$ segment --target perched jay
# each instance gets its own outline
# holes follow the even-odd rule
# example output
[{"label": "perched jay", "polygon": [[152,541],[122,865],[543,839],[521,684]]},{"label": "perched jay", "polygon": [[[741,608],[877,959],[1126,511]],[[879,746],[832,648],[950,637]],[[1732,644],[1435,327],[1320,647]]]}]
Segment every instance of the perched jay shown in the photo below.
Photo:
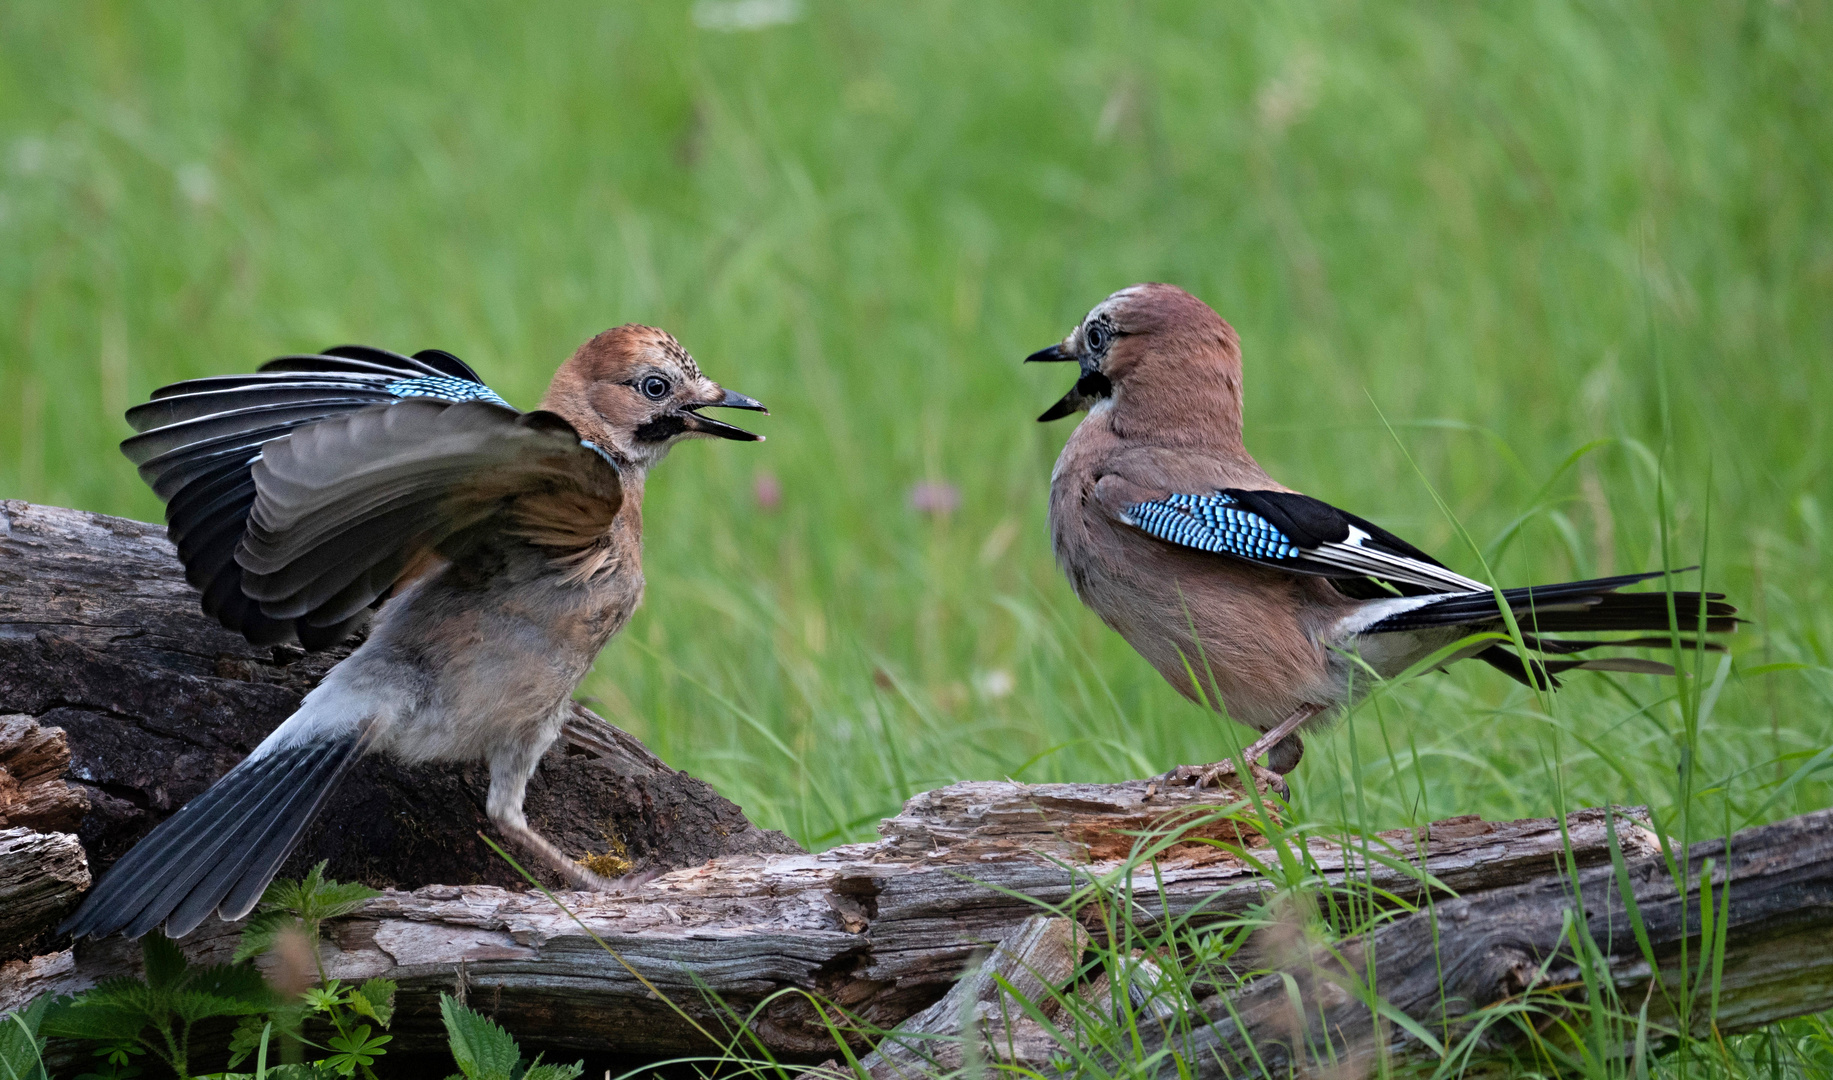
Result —
[{"label": "perched jay", "polygon": [[404,761],[483,760],[491,769],[486,811],[501,832],[584,888],[605,885],[528,826],[522,808],[526,782],[560,731],[573,692],[608,639],[626,623],[641,597],[641,502],[647,472],[683,437],[763,438],[702,414],[710,406],[764,411],[762,404],[709,381],[671,334],[628,324],[588,340],[559,368],[537,412],[518,412],[449,352],[426,350],[412,357],[350,345],[271,361],[256,374],[196,379],[166,387],[127,414],[137,432],[122,448],[166,504],[169,533],[206,612],[257,644],[336,645],[376,615],[368,636],[245,760],[147,836],[112,867],[61,929],[78,934],[139,936],[163,922],[170,936],[189,934],[212,910],[231,920],[248,913],[343,774],[366,752]]},{"label": "perched jay", "polygon": [[[1263,733],[1242,755],[1251,766],[1267,753],[1274,785],[1300,761],[1299,728],[1352,702],[1372,681],[1351,656],[1388,678],[1463,637],[1504,628],[1494,589],[1452,571],[1418,549],[1366,520],[1284,487],[1267,475],[1242,444],[1242,365],[1235,331],[1204,303],[1173,285],[1141,284],[1116,292],[1093,309],[1065,340],[1026,359],[1079,364],[1076,386],[1038,419],[1044,423],[1086,410],[1053,470],[1049,514],[1054,550],[1077,595],[1183,694]],[[1556,675],[1571,668],[1673,674],[1671,666],[1646,660],[1569,658],[1597,646],[1670,647],[1668,594],[1618,594],[1621,587],[1663,575],[1650,573],[1502,591],[1535,657],[1527,659],[1493,640],[1471,645],[1450,659],[1476,657],[1531,685],[1558,686]],[[1693,625],[1704,603],[1706,632],[1729,632],[1737,621],[1719,593],[1679,592],[1672,597],[1682,627]],[[1225,762],[1175,769],[1166,780],[1207,784],[1234,769]],[[1562,640],[1545,634],[1594,631],[1661,631],[1664,636],[1614,641]]]}]

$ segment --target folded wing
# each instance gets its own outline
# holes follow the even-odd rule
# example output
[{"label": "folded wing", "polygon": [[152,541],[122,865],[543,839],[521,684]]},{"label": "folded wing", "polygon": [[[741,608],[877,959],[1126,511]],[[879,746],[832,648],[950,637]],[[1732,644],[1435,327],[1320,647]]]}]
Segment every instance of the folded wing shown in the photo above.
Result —
[{"label": "folded wing", "polygon": [[1126,507],[1121,520],[1167,542],[1295,572],[1337,579],[1343,591],[1358,598],[1435,593],[1490,592],[1487,585],[1451,571],[1425,553],[1376,525],[1307,496],[1289,492],[1224,489],[1202,494],[1176,494]]}]

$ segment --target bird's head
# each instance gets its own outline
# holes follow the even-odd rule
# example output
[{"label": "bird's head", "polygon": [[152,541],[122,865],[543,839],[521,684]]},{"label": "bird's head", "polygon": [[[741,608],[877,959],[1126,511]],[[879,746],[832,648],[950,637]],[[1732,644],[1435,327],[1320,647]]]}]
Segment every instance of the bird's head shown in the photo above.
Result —
[{"label": "bird's head", "polygon": [[1236,332],[1205,303],[1174,285],[1147,283],[1119,290],[1097,304],[1063,341],[1027,356],[1026,362],[1076,362],[1081,372],[1073,388],[1037,419],[1050,422],[1081,411],[1126,413],[1137,424],[1165,428],[1199,424],[1239,429],[1241,392],[1240,356]]},{"label": "bird's head", "polygon": [[703,375],[689,353],[667,331],[630,323],[607,330],[587,341],[559,368],[540,406],[563,417],[584,437],[641,469],[651,467],[679,440],[692,437],[714,437],[744,441],[762,441],[764,437],[701,413],[706,408],[732,408],[769,412],[759,401],[723,388]]}]

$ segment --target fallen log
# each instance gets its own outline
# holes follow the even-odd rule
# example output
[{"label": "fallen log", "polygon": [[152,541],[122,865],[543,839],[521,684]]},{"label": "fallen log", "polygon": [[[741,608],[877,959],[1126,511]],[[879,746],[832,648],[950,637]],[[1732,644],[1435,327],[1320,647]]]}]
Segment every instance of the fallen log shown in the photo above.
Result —
[{"label": "fallen log", "polygon": [[[1143,781],[1111,785],[962,783],[914,797],[875,842],[804,854],[584,709],[531,785],[530,816],[574,851],[610,855],[617,839],[635,861],[674,870],[611,894],[557,893],[559,904],[522,886],[478,839],[484,777],[460,767],[407,769],[369,762],[284,874],[330,858],[332,876],[389,890],[334,928],[324,958],[334,978],[392,977],[401,983],[393,1048],[404,1053],[441,1046],[437,994],[454,991],[516,1033],[526,1048],[640,1058],[709,1052],[742,1022],[754,1047],[810,1064],[834,1056],[835,1006],[869,1027],[947,1034],[949,1022],[1006,1008],[990,973],[1017,974],[1048,945],[1052,959],[1029,969],[1038,988],[1054,984],[1115,910],[1141,927],[1232,918],[1262,906],[1275,889],[1246,855],[1263,842],[1238,792],[1161,790]],[[327,669],[329,659],[254,648],[203,619],[156,526],[20,503],[0,503],[0,711],[24,714],[16,741],[43,750],[62,731],[70,765],[32,775],[67,785],[89,803],[74,832],[99,868],[250,749]],[[1475,1009],[1528,957],[1556,958],[1567,865],[1580,867],[1588,913],[1609,912],[1606,812],[1592,809],[1553,819],[1490,823],[1467,817],[1344,843],[1314,836],[1299,853],[1313,885],[1415,904],[1436,896],[1438,954],[1516,959],[1471,963],[1472,979],[1448,985]],[[1821,875],[1833,819],[1815,815],[1737,837],[1732,938],[1720,1016],[1742,1028],[1832,1005],[1828,905]],[[0,1009],[138,970],[138,947],[114,939],[19,952],[0,972]],[[1252,1040],[1285,1045],[1291,1061],[1315,1050],[1269,988],[1251,983],[1229,1003],[1264,1019],[1230,1029],[1219,1001],[1172,1048],[1204,1070]],[[1404,1012],[1429,1018],[1441,1007],[1422,986],[1432,932],[1413,915],[1386,925],[1373,942],[1381,986]],[[1615,828],[1645,910],[1666,910],[1655,836],[1620,815]],[[1027,1062],[1051,1050],[1040,1027],[959,1036],[956,1044]],[[1359,1021],[1326,962],[1304,958],[1304,985],[1343,1031]],[[227,960],[239,928],[211,920],[181,944],[195,962]],[[870,1067],[894,1072],[909,1066],[920,1037],[881,1044]],[[1367,1052],[1417,1052],[1370,1018]],[[1626,988],[1652,977],[1621,950],[1610,954]],[[1675,949],[1691,929],[1676,917],[1659,947]],[[976,956],[994,966],[961,981]]]},{"label": "fallen log", "polygon": [[[403,1048],[435,1044],[441,1037],[436,994],[458,989],[531,1045],[656,1057],[704,1052],[747,1011],[774,997],[750,1023],[753,1035],[781,1059],[818,1060],[835,1052],[825,1019],[801,990],[844,1008],[864,1023],[890,1029],[944,996],[976,953],[1001,941],[1029,917],[1067,906],[1105,876],[1108,890],[1131,887],[1135,921],[1233,917],[1263,902],[1275,887],[1229,848],[1243,824],[1216,814],[1243,809],[1237,795],[1182,789],[1161,793],[1140,781],[1113,785],[965,783],[918,796],[881,827],[881,841],[808,854],[727,857],[667,874],[618,894],[557,893],[570,914],[539,894],[485,886],[436,886],[386,894],[338,925],[324,958],[333,978],[392,977],[403,985],[393,1032]],[[1461,819],[1425,830],[1385,833],[1373,842],[1379,858],[1317,838],[1304,851],[1323,887],[1354,877],[1398,898],[1422,899],[1425,879],[1461,893],[1556,872],[1566,847],[1558,823],[1550,819],[1495,823]],[[38,991],[67,992],[137,967],[138,947],[115,939],[81,944],[69,962],[19,980],[0,1008]],[[1574,858],[1595,865],[1609,856],[1602,812],[1582,810],[1565,822]],[[238,928],[211,921],[183,942],[187,955],[213,962],[231,953]],[[1125,871],[1127,851],[1153,833],[1174,833],[1178,839],[1149,864]],[[1638,858],[1654,849],[1652,836],[1625,822],[1626,843]]]},{"label": "fallen log", "polygon": [[[80,840],[97,875],[167,816],[201,792],[249,752],[350,649],[307,655],[295,647],[255,647],[203,614],[162,527],[98,514],[4,500],[0,505],[0,715],[0,760],[0,822],[44,828],[59,815]],[[800,850],[783,834],[762,830],[703,782],[671,768],[631,737],[581,707],[529,785],[527,813],[531,823],[566,849],[609,869],[685,867],[721,855]],[[480,766],[434,765],[410,767],[372,758],[358,765],[280,873],[294,878],[322,859],[334,878],[407,888],[436,883],[520,886],[521,880],[478,836],[491,829],[483,809],[488,773]],[[0,960],[23,959],[42,951],[45,938],[20,931],[0,932]]]},{"label": "fallen log", "polygon": [[[1414,1035],[1371,1014],[1361,988],[1370,971],[1382,1000],[1426,1025],[1445,1046],[1467,1031],[1481,1008],[1533,995],[1541,1026],[1564,1009],[1559,987],[1577,988],[1583,981],[1566,920],[1575,919],[1603,959],[1603,977],[1631,1015],[1646,1003],[1654,1030],[1685,1030],[1697,1037],[1753,1030],[1773,1021],[1833,1008],[1833,809],[1693,845],[1681,890],[1660,855],[1630,861],[1619,871],[1608,864],[1460,898],[1386,925],[1363,939],[1286,961],[1283,976],[1269,976],[1212,1005],[1194,1033],[1173,1040],[1177,1058],[1165,1057],[1160,1076],[1238,1076],[1255,1061],[1276,1076],[1331,1060],[1353,1071],[1384,1055],[1391,1059],[1421,1057],[1426,1049]],[[1700,971],[1702,908],[1722,906],[1729,888],[1722,975],[1715,992]],[[1482,1029],[1480,1047],[1492,1052],[1520,1046],[1528,1036],[1523,1026],[1505,1021]],[[1682,945],[1689,946],[1694,990],[1690,1001],[1682,997]],[[1633,896],[1642,933],[1631,919],[1624,892]]]}]

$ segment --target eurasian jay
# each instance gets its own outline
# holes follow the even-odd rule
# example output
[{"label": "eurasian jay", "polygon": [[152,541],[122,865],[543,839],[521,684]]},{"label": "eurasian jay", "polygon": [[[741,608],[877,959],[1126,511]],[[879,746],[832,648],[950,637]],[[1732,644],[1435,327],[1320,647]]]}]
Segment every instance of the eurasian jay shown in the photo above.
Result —
[{"label": "eurasian jay", "polygon": [[[1380,526],[1280,485],[1263,470],[1242,444],[1242,362],[1235,331],[1203,302],[1174,285],[1140,284],[1109,295],[1060,343],[1030,355],[1027,361],[1076,362],[1081,371],[1073,389],[1039,418],[1040,423],[1087,411],[1062,450],[1052,474],[1049,519],[1055,555],[1077,595],[1183,694],[1263,733],[1241,755],[1254,768],[1265,753],[1276,789],[1302,756],[1301,727],[1322,722],[1366,691],[1373,681],[1355,658],[1386,679],[1468,635],[1505,627],[1495,589],[1455,572]],[[1530,685],[1552,688],[1560,672],[1583,669],[1673,674],[1671,666],[1643,659],[1583,659],[1572,656],[1597,647],[1672,647],[1668,593],[1621,594],[1618,588],[1664,575],[1658,572],[1501,591],[1517,620],[1531,659],[1492,639],[1468,646],[1444,661],[1475,657]],[[1717,633],[1732,630],[1734,610],[1719,593],[1675,592],[1671,597],[1680,625]],[[1228,761],[1174,769],[1165,779],[1207,785],[1234,769]],[[1659,631],[1664,636],[1612,641],[1566,640],[1544,635],[1595,631]]]},{"label": "eurasian jay", "polygon": [[375,617],[368,635],[246,759],[144,838],[112,867],[61,929],[76,934],[139,936],[163,922],[169,936],[185,936],[213,910],[229,921],[248,913],[339,780],[361,755],[380,752],[403,762],[483,760],[490,768],[487,814],[505,835],[582,887],[607,886],[530,828],[522,810],[526,782],[562,728],[573,692],[608,639],[628,621],[642,594],[641,504],[647,472],[680,440],[699,436],[758,442],[763,437],[702,414],[709,406],[765,411],[760,403],[712,383],[670,334],[628,324],[596,335],[561,365],[537,411],[518,412],[451,353],[430,349],[411,357],[357,345],[275,359],[254,374],[201,378],[167,386],[127,414],[137,433],[122,448],[167,506],[169,533],[206,612],[258,645],[296,642],[310,650],[335,646]]}]

